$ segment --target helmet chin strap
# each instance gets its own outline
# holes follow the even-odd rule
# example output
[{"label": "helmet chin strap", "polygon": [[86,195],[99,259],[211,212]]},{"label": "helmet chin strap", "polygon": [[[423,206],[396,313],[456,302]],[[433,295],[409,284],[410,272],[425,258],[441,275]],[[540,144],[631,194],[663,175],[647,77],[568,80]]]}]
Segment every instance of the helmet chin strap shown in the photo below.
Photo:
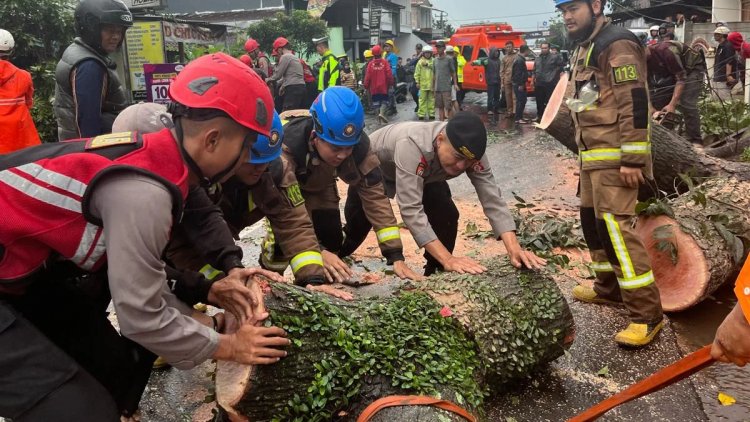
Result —
[{"label": "helmet chin strap", "polygon": [[207,188],[221,181],[226,176],[231,173],[240,159],[245,148],[249,142],[249,138],[252,134],[248,134],[243,141],[243,143],[239,153],[233,162],[223,170],[211,177],[206,177],[203,173],[199,166],[186,150],[184,146],[184,134],[180,115],[174,119],[174,121],[176,134],[181,153],[189,169],[199,178],[200,187]]}]

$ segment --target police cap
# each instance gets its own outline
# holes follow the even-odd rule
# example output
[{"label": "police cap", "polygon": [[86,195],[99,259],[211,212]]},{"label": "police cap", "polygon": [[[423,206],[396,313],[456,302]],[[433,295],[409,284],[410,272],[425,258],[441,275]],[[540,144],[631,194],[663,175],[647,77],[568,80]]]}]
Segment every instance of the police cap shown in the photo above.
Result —
[{"label": "police cap", "polygon": [[446,128],[446,134],[453,148],[468,159],[475,160],[480,159],[485,153],[487,142],[487,132],[484,124],[478,115],[472,112],[466,111],[462,111],[455,114],[448,122]]}]

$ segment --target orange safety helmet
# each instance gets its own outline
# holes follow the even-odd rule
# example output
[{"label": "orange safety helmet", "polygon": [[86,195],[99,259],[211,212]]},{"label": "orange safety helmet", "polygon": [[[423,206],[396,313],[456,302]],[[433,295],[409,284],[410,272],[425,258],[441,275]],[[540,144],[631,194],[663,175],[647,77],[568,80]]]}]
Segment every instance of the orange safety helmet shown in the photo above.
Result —
[{"label": "orange safety helmet", "polygon": [[252,38],[249,38],[244,45],[244,48],[246,52],[250,53],[256,50],[260,47],[258,42]]},{"label": "orange safety helmet", "polygon": [[180,72],[169,87],[169,96],[176,106],[184,106],[183,114],[190,114],[191,109],[216,110],[223,112],[239,124],[263,135],[269,136],[273,118],[274,105],[272,95],[264,80],[240,60],[220,52],[202,56],[187,64],[182,72]]}]

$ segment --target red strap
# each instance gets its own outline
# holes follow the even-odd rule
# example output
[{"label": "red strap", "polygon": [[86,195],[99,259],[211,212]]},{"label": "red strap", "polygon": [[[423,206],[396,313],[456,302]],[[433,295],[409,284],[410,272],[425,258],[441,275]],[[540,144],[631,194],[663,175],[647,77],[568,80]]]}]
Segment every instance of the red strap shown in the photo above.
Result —
[{"label": "red strap", "polygon": [[580,414],[568,420],[568,422],[584,422],[593,421],[615,407],[632,400],[654,392],[685,378],[715,362],[710,353],[711,345],[707,345],[695,352],[664,368],[615,395],[601,402]]},{"label": "red strap", "polygon": [[470,422],[476,422],[476,418],[466,410],[452,402],[425,396],[412,396],[399,395],[395,396],[388,396],[377,400],[369,405],[357,418],[357,422],[368,422],[380,411],[388,407],[401,406],[433,406],[456,414],[464,418]]}]

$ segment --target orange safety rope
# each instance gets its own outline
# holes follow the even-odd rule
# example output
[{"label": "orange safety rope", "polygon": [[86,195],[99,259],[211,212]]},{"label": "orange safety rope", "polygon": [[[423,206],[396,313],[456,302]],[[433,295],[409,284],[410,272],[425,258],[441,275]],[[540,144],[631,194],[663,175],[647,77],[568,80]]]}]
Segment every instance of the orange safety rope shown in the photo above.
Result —
[{"label": "orange safety rope", "polygon": [[470,422],[476,422],[476,418],[466,410],[452,402],[425,396],[417,396],[396,395],[389,396],[379,399],[367,406],[357,419],[357,422],[368,422],[380,411],[388,407],[401,406],[433,406],[456,414],[464,418]]}]

